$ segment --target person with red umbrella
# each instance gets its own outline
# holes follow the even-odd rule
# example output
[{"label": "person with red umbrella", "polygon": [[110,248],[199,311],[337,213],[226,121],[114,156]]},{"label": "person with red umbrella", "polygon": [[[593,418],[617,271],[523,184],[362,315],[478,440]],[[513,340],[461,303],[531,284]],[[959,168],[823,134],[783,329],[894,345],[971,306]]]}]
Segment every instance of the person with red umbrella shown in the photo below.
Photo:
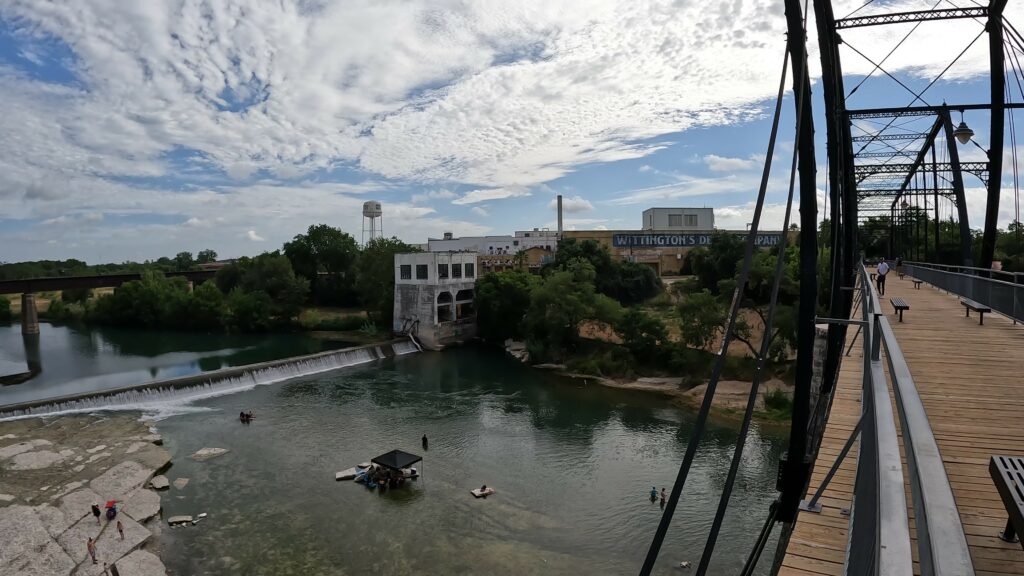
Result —
[{"label": "person with red umbrella", "polygon": [[116,517],[117,511],[117,500],[110,500],[106,502],[106,516],[108,521],[112,520]]}]

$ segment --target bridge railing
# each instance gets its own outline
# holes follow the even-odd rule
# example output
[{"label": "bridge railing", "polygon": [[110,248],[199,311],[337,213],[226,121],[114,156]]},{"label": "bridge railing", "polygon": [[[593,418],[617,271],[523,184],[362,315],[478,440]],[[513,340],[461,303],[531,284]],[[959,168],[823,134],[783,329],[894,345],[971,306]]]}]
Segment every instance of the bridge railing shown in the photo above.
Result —
[{"label": "bridge railing", "polygon": [[989,307],[994,311],[1020,322],[1024,322],[1024,274],[968,267],[912,262],[903,263],[905,273],[949,292],[975,301]]},{"label": "bridge railing", "polygon": [[[864,351],[864,368],[860,447],[845,569],[845,574],[907,575],[914,574],[902,462],[889,389],[891,384],[900,421],[916,526],[921,575],[973,575],[974,571],[966,538],[943,462],[913,378],[888,319],[882,310],[877,292],[869,280],[867,270],[862,266],[859,272],[861,321]],[[884,346],[887,364],[883,365],[881,355]]]}]

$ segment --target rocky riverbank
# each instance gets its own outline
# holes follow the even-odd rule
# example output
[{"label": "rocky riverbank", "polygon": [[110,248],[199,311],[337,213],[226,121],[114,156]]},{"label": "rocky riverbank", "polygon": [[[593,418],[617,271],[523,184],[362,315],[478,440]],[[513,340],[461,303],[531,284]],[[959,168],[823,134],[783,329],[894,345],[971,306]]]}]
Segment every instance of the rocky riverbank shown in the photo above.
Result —
[{"label": "rocky riverbank", "polygon": [[[156,549],[156,537],[161,529],[161,497],[149,484],[152,478],[170,465],[171,455],[160,446],[163,439],[137,420],[137,415],[69,416],[48,419],[30,419],[0,423],[0,543],[0,574],[37,575],[102,575],[104,564],[116,566],[121,576],[162,576],[167,574]],[[116,522],[108,522],[103,516],[98,525],[90,509],[94,503],[102,508],[108,500],[117,500],[124,535],[117,534]],[[95,539],[98,564],[93,564],[86,549],[89,537]]]}]

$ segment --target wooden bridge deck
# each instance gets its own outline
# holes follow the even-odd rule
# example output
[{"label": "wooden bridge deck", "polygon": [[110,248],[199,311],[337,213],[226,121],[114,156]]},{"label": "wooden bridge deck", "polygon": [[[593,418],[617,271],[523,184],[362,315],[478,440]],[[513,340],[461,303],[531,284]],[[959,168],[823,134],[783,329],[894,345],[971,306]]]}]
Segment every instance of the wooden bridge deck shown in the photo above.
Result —
[{"label": "wooden bridge deck", "polygon": [[[985,325],[979,325],[975,312],[967,319],[956,297],[925,284],[915,291],[909,277],[901,280],[891,273],[882,305],[889,317],[924,404],[950,480],[978,576],[1007,576],[1024,574],[1024,551],[1019,544],[1004,543],[997,537],[1008,517],[988,472],[989,457],[994,454],[1024,455],[1024,328],[996,314],[986,314]],[[850,519],[841,512],[850,505],[856,467],[856,444],[822,496],[822,513],[800,513],[779,574],[796,575],[841,575]],[[814,494],[859,418],[862,360],[860,339],[849,356],[843,360],[835,399],[807,494]],[[911,307],[900,324],[892,313],[889,297],[902,297]],[[914,538],[912,501],[908,484],[907,499]]]}]

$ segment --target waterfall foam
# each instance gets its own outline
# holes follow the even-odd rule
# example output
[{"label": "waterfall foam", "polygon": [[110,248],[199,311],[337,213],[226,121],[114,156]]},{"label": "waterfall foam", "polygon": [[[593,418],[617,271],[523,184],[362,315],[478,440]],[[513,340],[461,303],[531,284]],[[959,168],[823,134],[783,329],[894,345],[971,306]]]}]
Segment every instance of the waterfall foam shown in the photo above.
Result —
[{"label": "waterfall foam", "polygon": [[[57,399],[51,402],[7,410],[0,408],[0,421],[14,420],[39,416],[81,413],[109,410],[140,410],[153,419],[160,419],[176,414],[206,409],[188,405],[198,400],[242,392],[260,386],[376,361],[387,356],[380,346],[366,346],[311,355],[241,367],[227,369],[216,372],[119,389],[71,398]],[[389,345],[396,356],[417,350],[408,341],[397,341]]]}]

